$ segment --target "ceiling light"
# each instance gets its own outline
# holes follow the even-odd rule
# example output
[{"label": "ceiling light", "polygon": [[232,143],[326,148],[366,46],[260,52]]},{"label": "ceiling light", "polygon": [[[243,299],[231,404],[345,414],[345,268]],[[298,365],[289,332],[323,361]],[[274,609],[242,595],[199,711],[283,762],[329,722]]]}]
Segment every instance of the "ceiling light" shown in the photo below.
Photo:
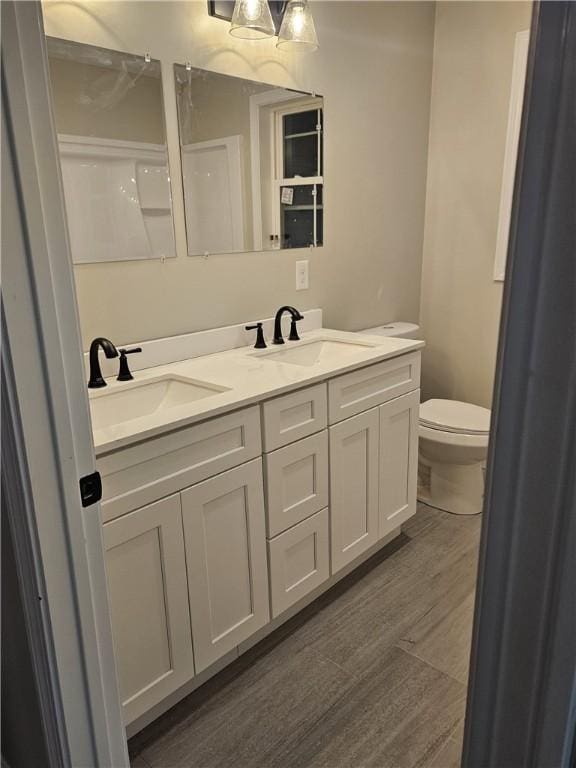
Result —
[{"label": "ceiling light", "polygon": [[276,33],[270,9],[267,0],[236,0],[231,22],[230,34],[234,36],[246,39],[260,39],[273,37]]},{"label": "ceiling light", "polygon": [[287,6],[278,35],[277,47],[283,50],[304,51],[314,51],[319,47],[313,18],[307,0],[290,0]]}]

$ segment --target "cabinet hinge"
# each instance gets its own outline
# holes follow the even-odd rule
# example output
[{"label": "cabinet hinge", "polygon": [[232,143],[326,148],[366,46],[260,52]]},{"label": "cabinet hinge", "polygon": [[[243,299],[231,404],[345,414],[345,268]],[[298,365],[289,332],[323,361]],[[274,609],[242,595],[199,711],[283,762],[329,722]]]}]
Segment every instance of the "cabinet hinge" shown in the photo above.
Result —
[{"label": "cabinet hinge", "polygon": [[84,507],[86,507],[96,503],[102,499],[102,483],[100,473],[96,471],[91,474],[83,477],[79,481],[82,505]]}]

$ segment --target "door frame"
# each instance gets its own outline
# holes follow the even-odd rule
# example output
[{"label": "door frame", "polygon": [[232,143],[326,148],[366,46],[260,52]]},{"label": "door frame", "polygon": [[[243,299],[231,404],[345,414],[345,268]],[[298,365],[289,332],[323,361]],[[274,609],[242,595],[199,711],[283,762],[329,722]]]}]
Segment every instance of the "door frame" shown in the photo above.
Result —
[{"label": "door frame", "polygon": [[[3,389],[3,408],[20,439],[18,460],[11,465],[18,469],[2,480],[27,514],[9,517],[16,552],[27,552],[31,558],[20,560],[18,576],[27,611],[29,637],[39,632],[37,652],[43,652],[43,666],[37,658],[36,688],[50,694],[54,718],[44,709],[44,727],[49,733],[55,765],[129,766],[117,681],[109,613],[99,504],[82,507],[78,478],[94,473],[95,463],[72,265],[66,226],[56,132],[52,112],[47,55],[40,2],[1,2],[2,28],[2,290],[3,334],[2,359],[4,378],[11,385]],[[17,489],[27,488],[26,499]]]},{"label": "door frame", "polygon": [[[576,562],[570,550],[574,540],[576,490],[572,474],[576,428],[574,335],[570,335],[574,305],[565,305],[575,250],[573,210],[566,210],[574,195],[574,141],[565,115],[576,95],[576,3],[558,2],[535,6],[519,164],[513,211],[488,476],[464,753],[466,768],[489,765],[568,765],[575,714],[573,598]],[[3,142],[4,173],[12,171],[18,206],[12,219],[14,241],[12,251],[4,253],[3,300],[6,324],[3,352],[9,347],[17,401],[10,407],[22,424],[22,470],[27,470],[30,483],[30,525],[23,533],[39,548],[27,575],[44,605],[44,640],[53,651],[51,687],[54,701],[60,697],[63,729],[69,752],[62,764],[128,766],[112,649],[98,505],[81,508],[77,478],[95,468],[70,255],[66,233],[40,3],[5,0],[1,3],[4,112],[11,143]],[[561,338],[568,354],[555,357],[552,376],[545,355]],[[543,402],[548,416],[561,420],[561,429],[552,435],[540,418]],[[529,494],[535,476],[548,494],[545,515],[538,493]]]},{"label": "door frame", "polygon": [[463,757],[466,768],[486,766],[559,767],[574,765],[576,712],[576,612],[573,605],[576,580],[576,244],[575,202],[576,198],[576,142],[572,123],[576,108],[576,4],[569,2],[542,2],[534,6],[525,98],[510,232],[487,476],[484,523],[482,531]]},{"label": "door frame", "polygon": [[[269,90],[251,95],[249,99],[250,129],[250,155],[252,202],[253,250],[258,251],[263,250],[264,246],[262,207],[261,152],[261,133],[260,126],[261,110],[289,101],[293,101],[297,97],[296,92],[292,92],[282,88],[273,88]],[[270,141],[270,163],[273,169],[275,160],[274,149],[274,142]],[[269,134],[271,138],[274,129],[272,116],[270,116]]]}]

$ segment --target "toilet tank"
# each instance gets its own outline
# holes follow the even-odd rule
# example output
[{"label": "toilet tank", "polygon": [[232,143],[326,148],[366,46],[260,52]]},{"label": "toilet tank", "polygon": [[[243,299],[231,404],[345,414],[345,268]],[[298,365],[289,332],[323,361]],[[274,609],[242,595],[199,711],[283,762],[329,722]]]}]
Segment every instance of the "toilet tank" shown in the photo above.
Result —
[{"label": "toilet tank", "polygon": [[420,326],[414,323],[401,321],[394,321],[378,326],[362,330],[357,332],[369,335],[377,335],[397,337],[402,338],[419,339],[423,338]]}]

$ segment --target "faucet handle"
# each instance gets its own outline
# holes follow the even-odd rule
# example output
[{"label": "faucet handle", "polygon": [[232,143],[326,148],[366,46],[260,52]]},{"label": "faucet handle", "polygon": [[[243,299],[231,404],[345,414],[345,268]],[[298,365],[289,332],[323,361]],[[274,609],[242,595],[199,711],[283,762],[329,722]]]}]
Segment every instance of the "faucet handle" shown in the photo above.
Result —
[{"label": "faucet handle", "polygon": [[117,379],[119,381],[128,381],[134,378],[128,366],[127,355],[129,354],[142,352],[142,347],[133,347],[135,348],[125,349],[123,348],[118,350],[120,354],[120,360],[119,373]]},{"label": "faucet handle", "polygon": [[257,332],[256,342],[253,348],[259,349],[263,349],[267,347],[264,337],[263,331],[262,322],[257,322],[256,324],[247,326],[246,325],[245,330],[256,330]]},{"label": "faucet handle", "polygon": [[291,319],[291,324],[289,338],[290,341],[296,341],[300,340],[298,333],[297,326],[296,324],[298,320],[302,320],[303,316],[299,314],[299,317],[293,316]]}]

